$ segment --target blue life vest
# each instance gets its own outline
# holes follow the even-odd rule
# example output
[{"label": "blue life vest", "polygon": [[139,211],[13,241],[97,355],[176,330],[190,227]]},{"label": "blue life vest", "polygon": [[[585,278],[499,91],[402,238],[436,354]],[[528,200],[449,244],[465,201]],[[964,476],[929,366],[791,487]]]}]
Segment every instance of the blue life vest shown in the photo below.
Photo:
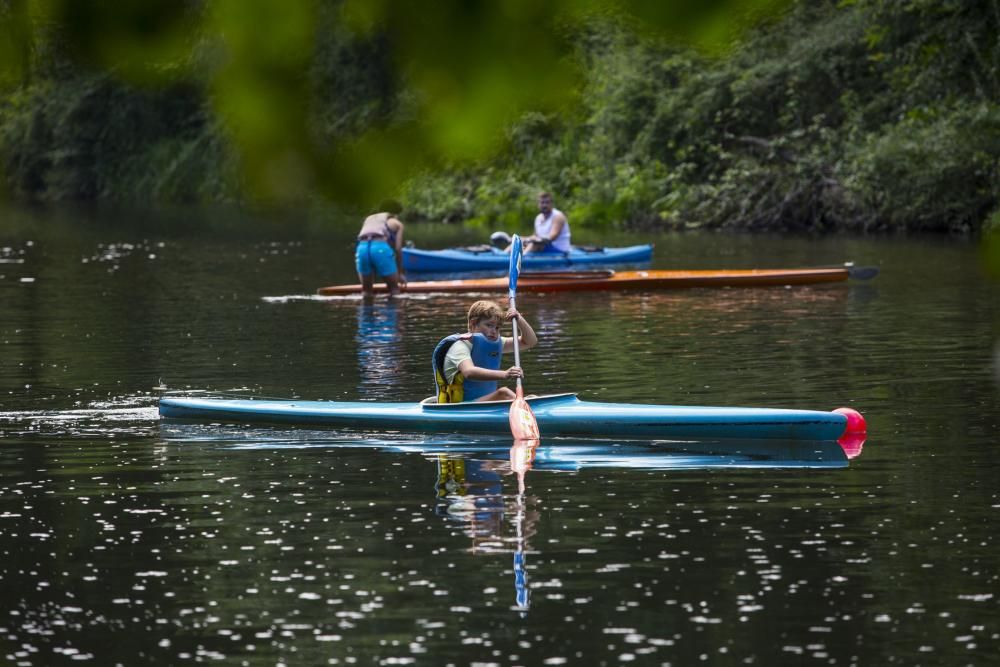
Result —
[{"label": "blue life vest", "polygon": [[472,340],[471,360],[475,366],[495,370],[500,369],[503,346],[502,337],[492,342],[481,333],[452,334],[441,340],[435,348],[432,357],[432,365],[436,391],[439,403],[454,403],[466,401],[473,401],[497,390],[497,381],[467,380],[460,372],[456,373],[451,383],[447,382],[444,370],[444,364],[448,351],[454,343],[460,340]]}]

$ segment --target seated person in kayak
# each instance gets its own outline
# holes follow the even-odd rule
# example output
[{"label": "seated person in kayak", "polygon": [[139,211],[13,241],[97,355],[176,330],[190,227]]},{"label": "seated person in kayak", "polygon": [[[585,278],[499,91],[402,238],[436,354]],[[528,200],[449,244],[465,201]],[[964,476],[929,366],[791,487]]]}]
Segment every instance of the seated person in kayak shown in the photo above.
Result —
[{"label": "seated person in kayak", "polygon": [[502,321],[516,318],[520,334],[519,345],[521,349],[528,349],[537,344],[537,336],[523,316],[512,308],[505,313],[496,302],[483,300],[473,303],[468,313],[468,333],[451,335],[441,340],[433,352],[433,365],[439,403],[453,403],[467,401],[514,400],[515,393],[507,387],[498,387],[498,381],[523,377],[523,370],[518,365],[501,370],[501,353],[513,351],[513,338],[501,336],[499,331]]},{"label": "seated person in kayak", "polygon": [[[539,212],[534,221],[534,235],[522,239],[526,253],[568,253],[571,249],[571,237],[569,224],[565,214],[553,206],[552,195],[548,192],[541,192],[538,196],[538,206]],[[510,252],[509,245],[505,252]]]},{"label": "seated person in kayak", "polygon": [[358,234],[355,255],[355,264],[364,295],[371,295],[376,275],[384,280],[391,294],[398,294],[401,286],[406,285],[402,254],[404,225],[396,216],[397,205],[383,205],[394,210],[377,213],[367,216]]}]

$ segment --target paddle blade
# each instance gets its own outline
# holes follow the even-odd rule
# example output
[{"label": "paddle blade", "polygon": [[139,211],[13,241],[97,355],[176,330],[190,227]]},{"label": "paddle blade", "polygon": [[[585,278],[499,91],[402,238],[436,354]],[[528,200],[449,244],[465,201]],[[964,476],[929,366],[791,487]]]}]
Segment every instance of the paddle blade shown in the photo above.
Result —
[{"label": "paddle blade", "polygon": [[522,396],[517,396],[511,405],[509,416],[510,425],[512,434],[515,441],[532,440],[538,440],[540,437],[537,422],[534,414],[527,402]]},{"label": "paddle blade", "polygon": [[517,282],[521,267],[522,247],[522,242],[518,234],[513,234],[511,241],[511,247],[509,269],[509,295],[513,298],[516,293]]},{"label": "paddle blade", "polygon": [[857,267],[850,263],[849,263],[844,266],[847,268],[850,278],[860,280],[869,280],[877,276],[880,268],[871,266],[863,267]]}]

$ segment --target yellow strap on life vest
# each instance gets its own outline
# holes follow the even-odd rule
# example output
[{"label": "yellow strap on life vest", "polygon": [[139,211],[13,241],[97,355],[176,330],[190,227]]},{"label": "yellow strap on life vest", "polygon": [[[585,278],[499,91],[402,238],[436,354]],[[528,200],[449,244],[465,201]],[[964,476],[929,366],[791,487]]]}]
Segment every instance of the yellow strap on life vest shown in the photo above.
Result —
[{"label": "yellow strap on life vest", "polygon": [[464,459],[450,459],[442,455],[438,459],[438,466],[437,495],[441,498],[458,495],[466,495],[467,490]]},{"label": "yellow strap on life vest", "polygon": [[455,374],[453,382],[448,384],[442,372],[436,370],[435,375],[436,382],[438,386],[438,403],[459,403],[463,401],[464,395],[464,390],[463,385],[464,381],[464,377],[459,371]]}]

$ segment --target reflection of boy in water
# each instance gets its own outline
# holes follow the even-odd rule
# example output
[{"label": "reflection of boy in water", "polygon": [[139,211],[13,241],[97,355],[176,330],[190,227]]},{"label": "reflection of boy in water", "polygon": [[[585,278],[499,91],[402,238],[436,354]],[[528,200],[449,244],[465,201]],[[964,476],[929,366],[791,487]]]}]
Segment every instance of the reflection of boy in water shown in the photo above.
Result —
[{"label": "reflection of boy in water", "polygon": [[[464,534],[472,538],[472,550],[490,553],[513,552],[513,564],[516,606],[524,611],[530,606],[525,554],[529,550],[528,539],[535,534],[539,512],[525,510],[526,503],[523,491],[523,471],[519,471],[519,492],[515,499],[509,499],[515,506],[510,514],[511,529],[503,530],[507,499],[503,494],[502,477],[513,472],[507,462],[456,458],[438,456],[437,503],[434,509],[438,515],[464,523]],[[505,532],[513,535],[505,536]]]},{"label": "reflection of boy in water", "polygon": [[462,522],[465,534],[474,539],[498,535],[501,531],[504,507],[503,497],[502,476],[498,469],[498,462],[438,456],[438,477],[436,487],[438,502],[435,509],[439,515]]}]

